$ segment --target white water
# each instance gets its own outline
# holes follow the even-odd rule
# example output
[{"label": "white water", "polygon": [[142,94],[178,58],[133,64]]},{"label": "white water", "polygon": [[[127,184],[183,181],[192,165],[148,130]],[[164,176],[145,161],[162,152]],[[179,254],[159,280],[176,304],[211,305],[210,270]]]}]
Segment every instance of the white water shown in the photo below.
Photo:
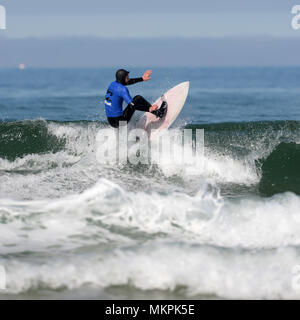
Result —
[{"label": "white water", "polygon": [[300,197],[290,193],[280,194],[266,199],[253,195],[221,197],[218,182],[251,185],[259,180],[254,163],[219,154],[210,150],[205,154],[204,165],[196,167],[160,165],[158,170],[140,171],[130,168],[102,166],[97,163],[95,157],[97,126],[92,124],[87,128],[73,124],[66,125],[50,124],[48,129],[58,137],[67,139],[65,149],[55,154],[31,155],[12,161],[0,159],[1,180],[0,185],[0,265],[5,266],[7,273],[7,294],[25,294],[29,290],[82,289],[87,287],[101,291],[116,285],[144,290],[168,290],[175,293],[180,288],[185,296],[209,295],[225,298],[298,298],[300,294],[291,287],[293,277],[292,268],[300,263]]}]

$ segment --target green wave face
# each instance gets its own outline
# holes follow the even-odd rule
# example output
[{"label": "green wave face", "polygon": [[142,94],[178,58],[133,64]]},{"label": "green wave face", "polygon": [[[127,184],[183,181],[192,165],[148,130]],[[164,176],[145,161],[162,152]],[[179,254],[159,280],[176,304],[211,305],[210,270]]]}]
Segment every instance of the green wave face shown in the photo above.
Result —
[{"label": "green wave face", "polygon": [[11,161],[29,154],[56,153],[64,147],[64,141],[49,132],[47,122],[38,120],[28,121],[6,123],[0,123],[0,157]]},{"label": "green wave face", "polygon": [[262,177],[259,184],[259,190],[262,195],[271,196],[274,194],[289,191],[297,193],[295,194],[300,194],[300,145],[293,142],[287,143],[281,142],[273,151],[262,163]]},{"label": "green wave face", "polygon": [[245,159],[245,161],[253,161],[261,178],[260,179],[257,188],[258,193],[263,196],[271,196],[275,194],[290,191],[300,195],[300,146],[298,143],[300,136],[300,123],[297,121],[269,121],[265,122],[238,123],[227,123],[205,124],[201,125],[197,124],[189,125],[186,127],[197,129],[202,127],[205,131],[205,143],[208,148],[212,148],[230,156],[231,158]]},{"label": "green wave face", "polygon": [[[300,137],[300,122],[294,121],[276,121],[272,122],[250,122],[203,124],[189,124],[183,128],[188,129],[204,129],[205,137],[205,154],[208,163],[217,157],[232,160],[232,167],[238,163],[245,164],[245,168],[250,168],[257,171],[258,178],[255,188],[260,195],[267,196],[288,191],[300,194],[300,173],[299,169],[300,159],[300,147],[297,143]],[[27,155],[42,154],[54,154],[62,150],[75,155],[86,153],[85,146],[93,145],[96,132],[107,125],[100,122],[85,121],[71,122],[58,122],[39,120],[29,120],[25,121],[0,123],[0,158],[12,161]],[[50,128],[54,125],[58,130],[72,127],[75,134],[65,135],[58,135]],[[219,163],[218,171],[228,170]]]}]

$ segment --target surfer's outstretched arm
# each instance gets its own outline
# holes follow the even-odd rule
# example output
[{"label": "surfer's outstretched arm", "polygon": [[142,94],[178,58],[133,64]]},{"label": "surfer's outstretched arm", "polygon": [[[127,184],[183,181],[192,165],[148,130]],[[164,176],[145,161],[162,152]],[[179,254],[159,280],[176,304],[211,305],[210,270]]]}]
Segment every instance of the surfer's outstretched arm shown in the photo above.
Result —
[{"label": "surfer's outstretched arm", "polygon": [[140,78],[135,78],[129,79],[127,83],[125,84],[127,85],[131,85],[139,82],[143,82],[144,81],[142,77],[138,77]]},{"label": "surfer's outstretched arm", "polygon": [[130,85],[140,82],[147,81],[151,79],[152,70],[149,70],[145,71],[145,72],[142,77],[129,79],[126,83],[126,85]]}]

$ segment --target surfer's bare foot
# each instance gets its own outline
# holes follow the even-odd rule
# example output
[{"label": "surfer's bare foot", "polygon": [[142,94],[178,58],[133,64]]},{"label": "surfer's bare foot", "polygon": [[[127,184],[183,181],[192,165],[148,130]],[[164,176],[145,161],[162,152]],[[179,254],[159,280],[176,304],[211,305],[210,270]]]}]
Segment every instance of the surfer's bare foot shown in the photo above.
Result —
[{"label": "surfer's bare foot", "polygon": [[156,105],[152,105],[149,109],[150,112],[152,112],[158,109],[158,106]]}]

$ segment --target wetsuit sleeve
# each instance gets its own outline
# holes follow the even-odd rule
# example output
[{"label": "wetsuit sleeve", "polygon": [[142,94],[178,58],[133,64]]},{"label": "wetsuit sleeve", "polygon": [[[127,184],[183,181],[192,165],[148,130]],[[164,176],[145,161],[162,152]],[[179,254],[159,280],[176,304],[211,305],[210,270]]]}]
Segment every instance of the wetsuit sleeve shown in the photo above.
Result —
[{"label": "wetsuit sleeve", "polygon": [[131,85],[139,82],[143,82],[143,78],[141,77],[139,78],[135,78],[129,79],[129,80],[126,85]]},{"label": "wetsuit sleeve", "polygon": [[130,95],[128,89],[124,87],[124,90],[122,92],[122,97],[128,105],[129,104],[133,101],[131,100],[133,100]]}]

